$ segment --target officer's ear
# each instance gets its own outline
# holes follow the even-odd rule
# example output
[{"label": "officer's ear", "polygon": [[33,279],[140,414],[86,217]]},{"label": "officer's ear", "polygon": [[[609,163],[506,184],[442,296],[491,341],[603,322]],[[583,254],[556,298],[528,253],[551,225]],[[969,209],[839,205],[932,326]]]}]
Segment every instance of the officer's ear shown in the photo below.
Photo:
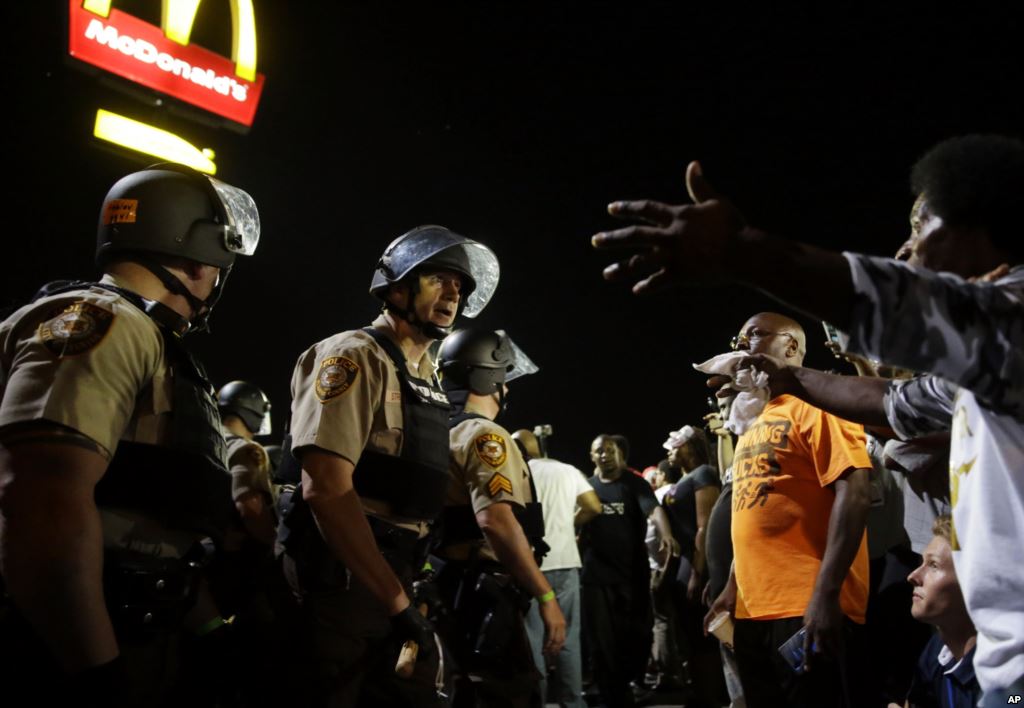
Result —
[{"label": "officer's ear", "polygon": [[411,290],[409,284],[404,282],[394,283],[390,284],[386,296],[386,300],[401,309],[408,309],[409,305],[409,299]]}]

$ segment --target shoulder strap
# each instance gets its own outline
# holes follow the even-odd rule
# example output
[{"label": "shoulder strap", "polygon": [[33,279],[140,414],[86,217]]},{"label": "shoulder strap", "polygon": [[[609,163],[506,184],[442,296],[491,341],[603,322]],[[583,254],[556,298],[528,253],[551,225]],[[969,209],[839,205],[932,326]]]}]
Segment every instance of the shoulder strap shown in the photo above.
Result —
[{"label": "shoulder strap", "polygon": [[381,348],[385,350],[389,357],[395,365],[400,376],[404,378],[407,368],[407,361],[404,354],[394,341],[375,328],[371,327],[365,327],[361,330],[371,336]]},{"label": "shoulder strap", "polygon": [[457,414],[450,417],[449,420],[449,429],[452,429],[464,421],[472,419],[478,419],[489,420],[485,416],[475,413],[462,411]]}]

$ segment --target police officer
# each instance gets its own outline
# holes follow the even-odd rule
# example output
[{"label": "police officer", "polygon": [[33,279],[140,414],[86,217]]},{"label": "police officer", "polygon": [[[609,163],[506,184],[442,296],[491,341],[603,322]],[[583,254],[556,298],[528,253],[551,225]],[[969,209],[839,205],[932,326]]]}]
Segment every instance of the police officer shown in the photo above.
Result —
[{"label": "police officer", "polygon": [[267,450],[253,438],[271,434],[271,405],[265,393],[254,384],[244,381],[233,381],[223,386],[217,393],[218,409],[221,417],[227,448],[227,456],[232,485],[232,499],[250,538],[267,546],[272,545],[276,538],[275,500],[271,480],[271,461]]},{"label": "police officer", "polygon": [[204,328],[237,255],[252,255],[259,237],[259,220],[254,201],[242,190],[178,165],[159,165],[121,178],[108,192],[100,213],[96,258],[104,273],[100,282],[52,283],[0,325],[0,515],[0,567],[10,603],[0,610],[0,663],[11,678],[0,691],[32,691],[44,705],[63,691],[86,703],[102,695],[104,703],[172,704],[171,646],[198,647],[193,637],[214,633],[223,624],[201,587],[196,570],[202,551],[197,541],[226,527],[232,513],[224,445],[211,384],[184,344],[183,335]]},{"label": "police officer", "polygon": [[[431,625],[410,603],[411,582],[427,556],[429,523],[440,513],[447,484],[449,404],[436,376],[427,348],[449,332],[457,315],[475,316],[488,302],[498,282],[498,260],[487,247],[440,226],[421,226],[401,236],[388,246],[378,264],[369,290],[383,301],[383,313],[367,328],[339,333],[316,344],[299,357],[292,381],[291,453],[302,463],[301,486],[281,503],[284,511],[280,539],[286,550],[285,570],[301,598],[312,655],[305,660],[305,680],[297,683],[313,693],[301,699],[312,705],[430,705],[444,702],[437,679],[439,658]],[[421,652],[411,679],[396,678],[395,666],[403,640],[415,640]]]},{"label": "police officer", "polygon": [[546,550],[542,515],[524,458],[508,432],[493,420],[502,410],[509,380],[538,370],[502,331],[464,330],[452,334],[443,342],[438,359],[445,387],[455,411],[450,421],[450,479],[443,518],[441,546],[437,553],[445,562],[436,582],[449,612],[441,625],[443,635],[458,664],[454,697],[455,705],[543,705],[538,686],[539,676],[525,630],[524,617],[531,598],[537,598],[545,632],[544,653],[557,655],[565,639],[566,622],[550,585],[538,566],[535,550],[540,556]]}]

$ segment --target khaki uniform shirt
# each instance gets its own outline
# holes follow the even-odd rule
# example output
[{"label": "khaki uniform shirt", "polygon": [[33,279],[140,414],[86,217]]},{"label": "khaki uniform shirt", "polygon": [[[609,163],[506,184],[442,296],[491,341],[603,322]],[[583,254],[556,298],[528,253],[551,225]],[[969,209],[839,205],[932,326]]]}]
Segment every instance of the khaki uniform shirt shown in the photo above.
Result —
[{"label": "khaki uniform shirt", "polygon": [[[167,439],[173,387],[161,333],[151,318],[119,295],[96,287],[43,298],[20,309],[0,325],[0,429],[16,424],[43,421],[54,423],[81,433],[99,444],[108,459],[112,457],[120,440],[157,444]],[[108,275],[101,282],[118,285],[115,279]]]},{"label": "khaki uniform shirt", "polygon": [[[112,459],[120,440],[158,445],[169,441],[173,383],[160,330],[150,317],[116,293],[93,287],[43,298],[19,309],[0,325],[0,439],[10,439],[20,434],[16,426],[40,422],[51,423],[76,431],[97,443],[106,459]],[[172,533],[127,510],[101,509],[105,545],[130,548],[161,557],[179,557],[195,540],[184,534]],[[100,282],[123,287],[114,277],[106,274]]]},{"label": "khaki uniform shirt", "polygon": [[262,444],[232,434],[225,430],[228,462],[232,483],[232,499],[236,501],[248,492],[262,492],[272,501],[276,499],[270,477],[270,458]]},{"label": "khaki uniform shirt", "polygon": [[[300,452],[310,446],[338,455],[357,466],[364,449],[392,456],[400,456],[403,440],[402,389],[393,363],[388,355],[369,334],[360,329],[334,335],[314,345],[299,357],[291,382],[292,406],[291,434],[293,451]],[[362,498],[365,512],[396,524],[422,531],[421,525],[394,515],[384,501]],[[424,356],[415,370],[410,364],[410,374],[427,380],[435,374],[429,356]],[[372,323],[375,327],[386,328],[386,320],[381,316]]]},{"label": "khaki uniform shirt", "polygon": [[[501,426],[489,419],[471,418],[458,424],[450,432],[450,480],[445,506],[469,505],[475,514],[497,502],[506,502],[524,507],[533,500],[530,487],[529,468],[508,432]],[[467,546],[477,545],[481,559],[498,560],[486,540],[447,548],[445,553],[454,558],[466,555]]]}]

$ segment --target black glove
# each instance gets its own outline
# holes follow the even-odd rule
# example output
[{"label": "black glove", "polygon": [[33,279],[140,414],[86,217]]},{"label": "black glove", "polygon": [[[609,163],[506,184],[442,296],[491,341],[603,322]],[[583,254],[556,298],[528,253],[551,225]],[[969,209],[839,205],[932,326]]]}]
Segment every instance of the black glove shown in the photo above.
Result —
[{"label": "black glove", "polygon": [[435,646],[433,627],[429,620],[420,613],[414,605],[412,603],[402,611],[391,617],[395,636],[402,641],[409,640],[415,641],[419,648],[419,653],[424,656],[428,655],[434,650]]}]

